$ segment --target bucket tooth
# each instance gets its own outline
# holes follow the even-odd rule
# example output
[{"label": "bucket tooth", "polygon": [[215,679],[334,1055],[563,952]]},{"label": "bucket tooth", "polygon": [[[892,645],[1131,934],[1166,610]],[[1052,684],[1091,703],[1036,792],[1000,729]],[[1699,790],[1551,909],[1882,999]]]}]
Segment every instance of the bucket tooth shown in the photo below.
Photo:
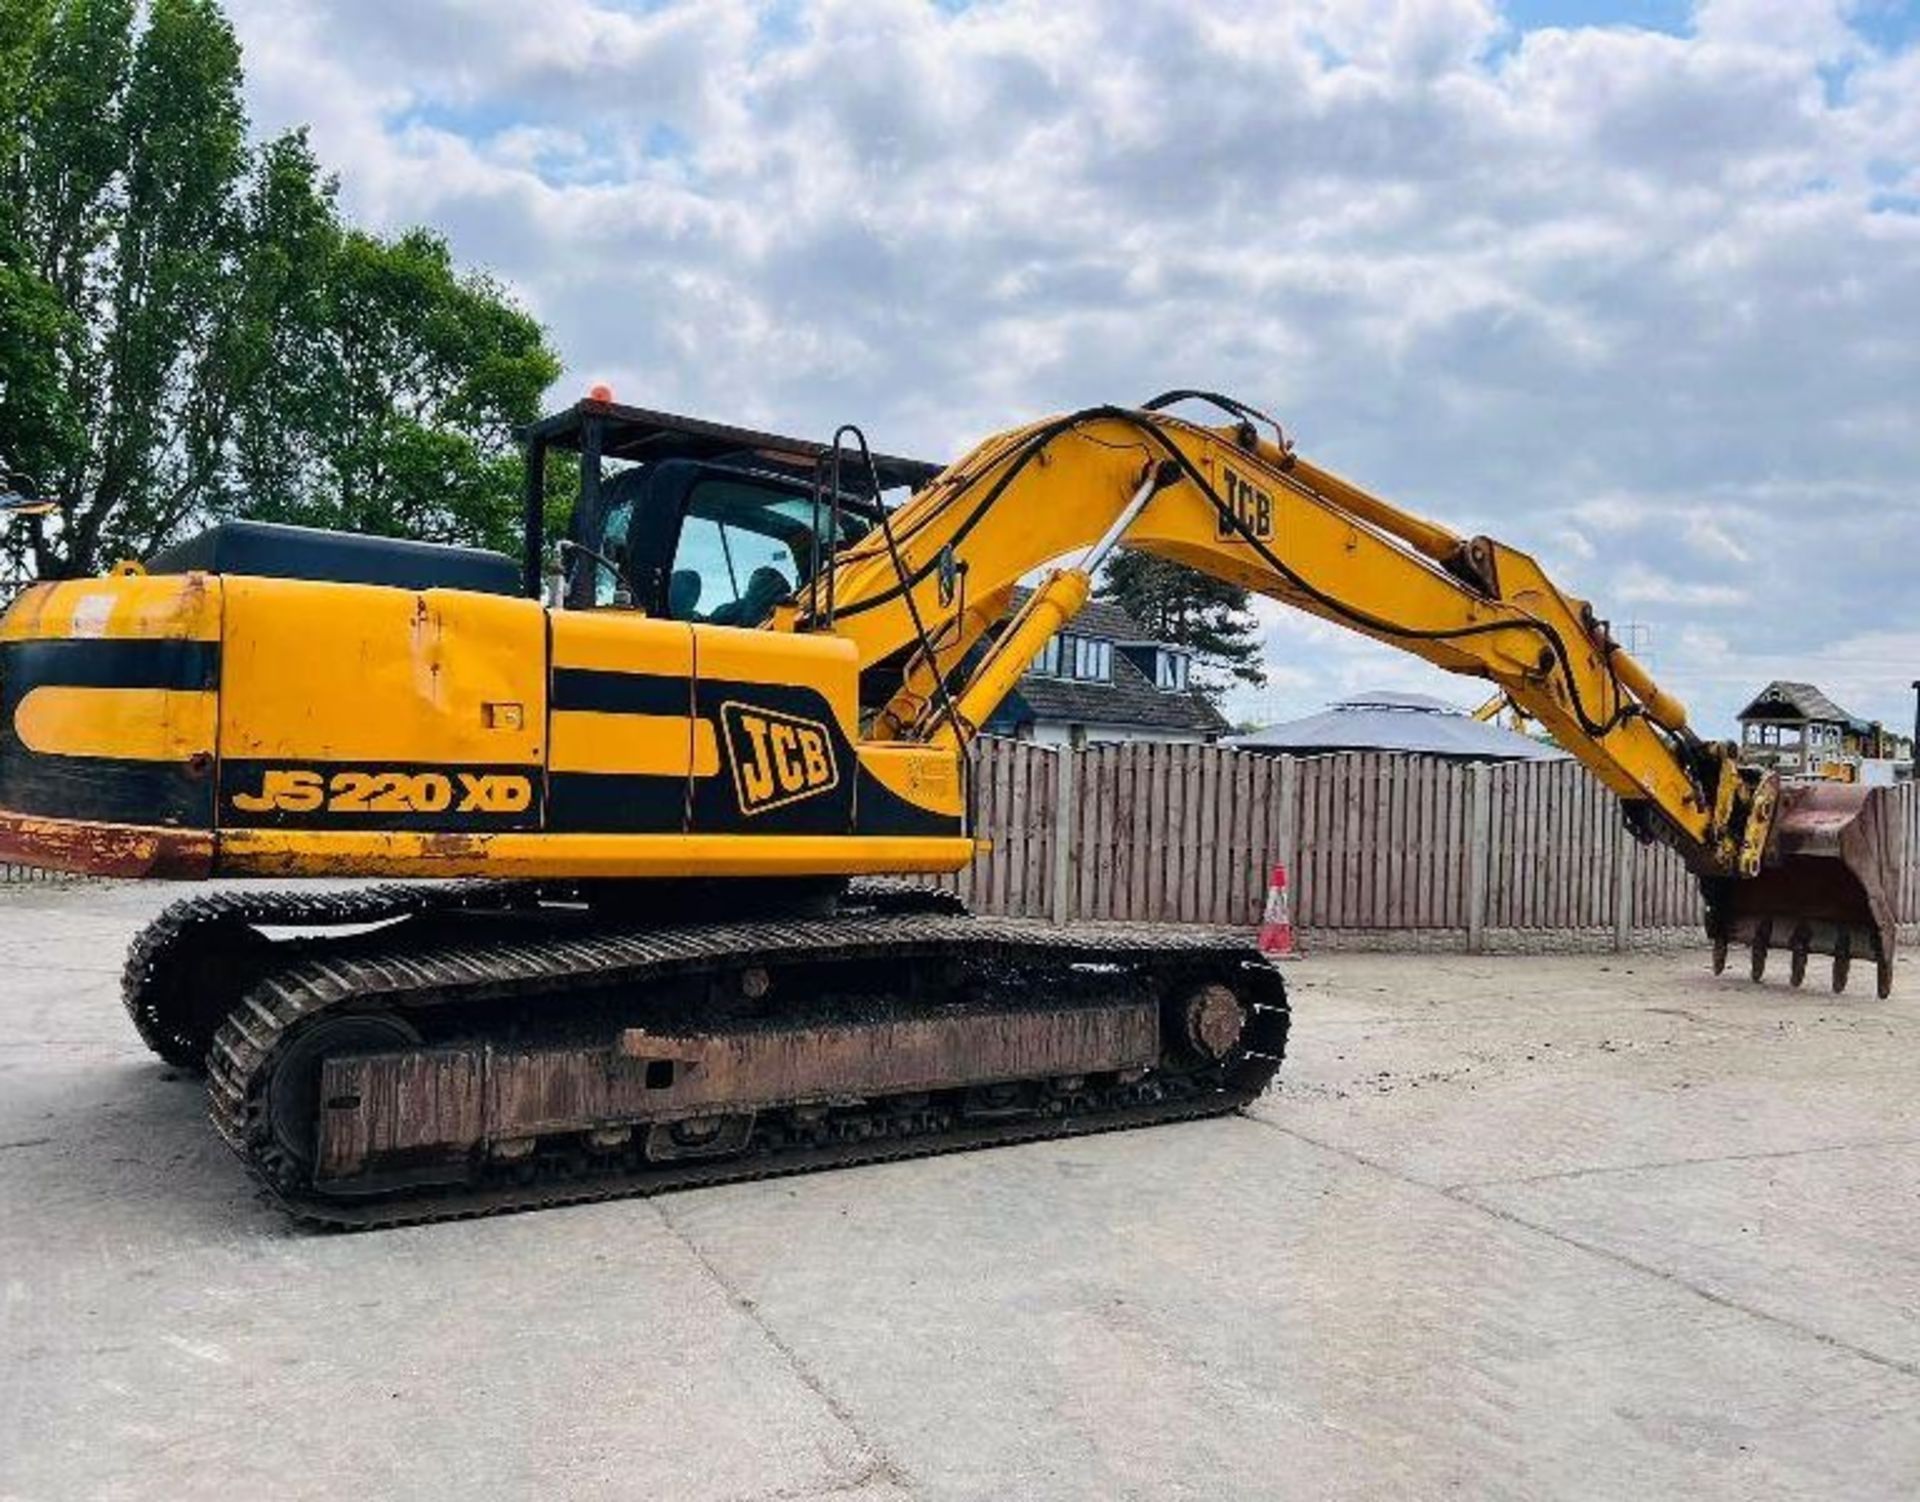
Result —
[{"label": "bucket tooth", "polygon": [[1790,945],[1790,984],[1798,990],[1804,983],[1811,951],[1811,936],[1806,924],[1796,925]]}]

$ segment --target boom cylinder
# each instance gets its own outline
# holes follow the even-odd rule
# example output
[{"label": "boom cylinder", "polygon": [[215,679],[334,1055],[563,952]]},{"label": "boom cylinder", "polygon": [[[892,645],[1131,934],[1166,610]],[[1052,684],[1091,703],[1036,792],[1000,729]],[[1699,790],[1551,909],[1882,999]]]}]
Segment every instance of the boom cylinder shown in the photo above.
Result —
[{"label": "boom cylinder", "polygon": [[1091,575],[1078,567],[1053,571],[1035,591],[1010,627],[1003,634],[956,699],[959,725],[951,718],[943,721],[930,738],[931,744],[954,751],[959,750],[963,725],[969,735],[1006,698],[1034,658],[1052,636],[1077,614],[1091,593]]},{"label": "boom cylinder", "polygon": [[1181,477],[1179,465],[1165,460],[1144,475],[1127,503],[1074,567],[1053,570],[1035,591],[1017,617],[996,642],[955,701],[959,724],[950,718],[930,737],[933,744],[957,751],[963,733],[970,733],[1002,702],[1049,639],[1079,612],[1091,593],[1093,577],[1152,498]]}]

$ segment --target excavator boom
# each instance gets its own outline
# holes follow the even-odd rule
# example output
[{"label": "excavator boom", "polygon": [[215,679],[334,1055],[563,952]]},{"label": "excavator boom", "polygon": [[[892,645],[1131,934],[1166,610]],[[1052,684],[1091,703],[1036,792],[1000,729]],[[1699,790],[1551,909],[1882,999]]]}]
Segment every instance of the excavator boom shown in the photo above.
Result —
[{"label": "excavator boom", "polygon": [[[524,557],[234,523],[105,578],[36,585],[0,617],[0,858],[118,876],[473,877],[482,881],[199,895],[172,905],[132,946],[124,999],[141,1036],[170,1063],[207,1070],[214,1123],[268,1190],[305,1219],[355,1227],[516,1208],[1229,1111],[1261,1092],[1281,1062],[1288,1017],[1281,977],[1250,947],[1151,930],[1075,933],[968,917],[944,894],[873,878],[960,869],[971,857],[966,747],[1120,546],[1183,563],[1497,687],[1617,794],[1635,831],[1671,843],[1703,881],[1717,959],[1735,942],[1792,950],[1797,981],[1812,951],[1875,962],[1883,995],[1892,977],[1891,842],[1877,792],[1786,788],[1694,733],[1681,706],[1524,552],[1415,517],[1300,457],[1270,418],[1220,397],[1212,425],[1173,414],[1174,394],[1140,408],[1097,407],[1000,433],[947,467],[870,454],[854,429],[816,444],[589,399],[529,430]],[[581,489],[553,572],[541,544],[551,452],[576,455]],[[1052,565],[1009,620],[1017,584]]]},{"label": "excavator boom", "polygon": [[[1238,403],[1212,396],[1230,421],[1206,427],[1161,410],[1196,393],[1171,393],[1139,410],[1096,408],[992,438],[947,470],[893,518],[891,542],[873,538],[845,558],[832,583],[832,628],[856,642],[864,664],[905,662],[900,687],[882,719],[899,733],[950,745],[969,739],[1052,629],[1074,611],[1114,542],[1204,571],[1498,688],[1497,699],[1542,725],[1622,801],[1631,828],[1674,847],[1702,882],[1717,959],[1734,940],[1754,946],[1756,974],[1769,946],[1792,949],[1798,977],[1810,952],[1832,954],[1839,984],[1852,957],[1873,958],[1883,995],[1893,972],[1892,862],[1884,795],[1873,789],[1783,787],[1776,777],[1740,765],[1733,745],[1700,740],[1681,706],[1616,641],[1589,602],[1564,593],[1528,554],[1488,537],[1466,537],[1400,509],[1296,455],[1278,425]],[[1037,556],[1057,557],[1086,545],[1087,556],[1050,576],[961,687],[947,682]],[[947,598],[962,558],[966,588],[994,604],[993,612],[955,607]],[[823,621],[818,591],[795,619],[802,631]],[[943,623],[923,640],[915,618]]]}]

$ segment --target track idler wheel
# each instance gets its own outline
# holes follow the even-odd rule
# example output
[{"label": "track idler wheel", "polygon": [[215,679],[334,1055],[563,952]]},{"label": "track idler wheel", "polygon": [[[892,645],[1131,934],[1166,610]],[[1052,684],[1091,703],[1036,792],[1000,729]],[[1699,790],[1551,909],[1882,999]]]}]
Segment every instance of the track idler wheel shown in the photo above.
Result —
[{"label": "track idler wheel", "polygon": [[1247,1023],[1246,1010],[1232,990],[1223,984],[1215,983],[1197,988],[1184,1003],[1185,1041],[1192,1050],[1204,1058],[1216,1061],[1226,1057],[1239,1045]]},{"label": "track idler wheel", "polygon": [[418,1046],[422,1038],[416,1029],[402,1018],[385,1012],[321,1017],[291,1034],[267,1081],[264,1104],[274,1143],[289,1160],[310,1172],[317,1158],[322,1063],[329,1057],[344,1054],[391,1052]]}]

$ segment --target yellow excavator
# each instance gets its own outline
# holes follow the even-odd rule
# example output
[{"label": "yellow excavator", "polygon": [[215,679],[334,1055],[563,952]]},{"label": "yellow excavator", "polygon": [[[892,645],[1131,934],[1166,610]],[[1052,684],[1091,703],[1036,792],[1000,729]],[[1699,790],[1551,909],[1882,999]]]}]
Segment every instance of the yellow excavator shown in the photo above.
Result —
[{"label": "yellow excavator", "polygon": [[[1220,1113],[1258,1096],[1280,1065],[1288,1021],[1282,980],[1253,947],[1156,928],[1064,929],[967,915],[950,896],[896,878],[959,870],[972,859],[967,744],[1122,545],[1188,565],[1499,687],[1619,796],[1635,833],[1673,845],[1701,879],[1717,969],[1734,943],[1750,946],[1757,979],[1772,948],[1833,956],[1836,989],[1858,956],[1891,986],[1894,936],[1887,810],[1875,791],[1782,786],[1691,731],[1684,710],[1523,552],[1411,516],[1297,455],[1277,423],[1241,402],[1197,391],[1075,412],[995,435],[947,467],[872,453],[856,428],[821,444],[623,406],[602,390],[527,430],[524,555],[232,522],[106,577],[35,585],[0,618],[0,859],[119,877],[408,878],[379,885],[229,886],[173,903],[131,946],[124,1000],[145,1042],[173,1064],[206,1070],[214,1124],[275,1197],[312,1222],[361,1227],[483,1213]],[[548,473],[579,475],[566,541],[545,549]],[[1020,603],[1016,584],[1061,558]]]}]

